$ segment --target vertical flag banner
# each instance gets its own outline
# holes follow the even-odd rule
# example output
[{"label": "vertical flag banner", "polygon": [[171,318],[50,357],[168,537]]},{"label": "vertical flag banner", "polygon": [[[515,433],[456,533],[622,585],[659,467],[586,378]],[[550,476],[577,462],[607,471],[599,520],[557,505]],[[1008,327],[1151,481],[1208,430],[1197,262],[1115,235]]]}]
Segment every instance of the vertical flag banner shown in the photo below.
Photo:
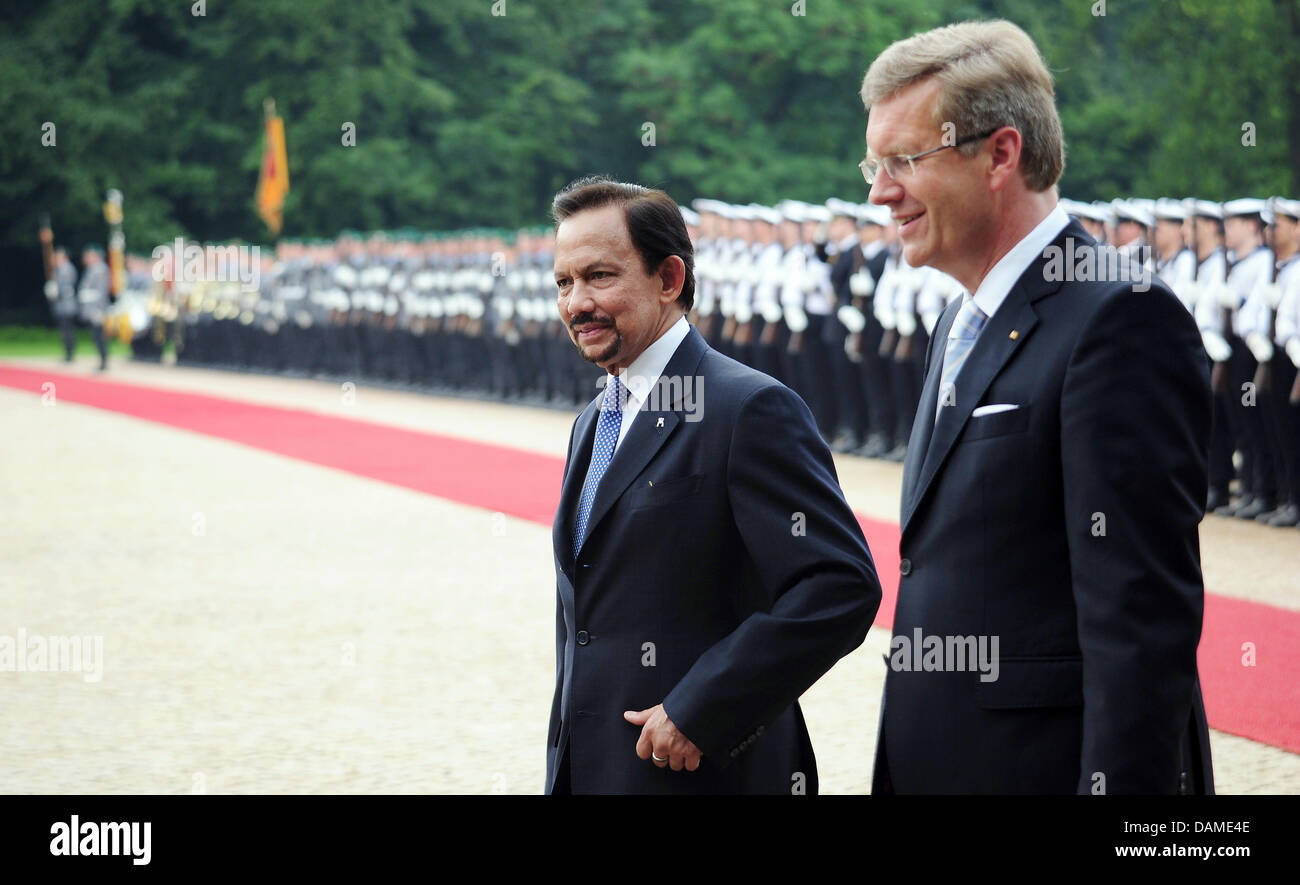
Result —
[{"label": "vertical flag banner", "polygon": [[268,98],[265,104],[266,139],[256,197],[257,211],[273,234],[279,236],[282,224],[282,210],[285,197],[289,191],[289,183],[286,146],[283,121],[275,112],[274,100]]},{"label": "vertical flag banner", "polygon": [[109,226],[107,258],[110,278],[110,293],[115,298],[125,291],[123,214],[123,198],[120,190],[111,189],[106,192],[106,201],[103,208],[105,219]]}]

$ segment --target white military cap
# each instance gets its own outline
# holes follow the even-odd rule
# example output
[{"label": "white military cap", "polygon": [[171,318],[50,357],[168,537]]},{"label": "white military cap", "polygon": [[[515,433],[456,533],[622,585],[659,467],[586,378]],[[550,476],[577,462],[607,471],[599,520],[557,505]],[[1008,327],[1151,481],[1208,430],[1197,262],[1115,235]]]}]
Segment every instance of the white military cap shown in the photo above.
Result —
[{"label": "white military cap", "polygon": [[840,217],[857,218],[857,205],[837,198],[831,198],[826,201],[826,209],[836,217]]},{"label": "white military cap", "polygon": [[1125,200],[1115,199],[1111,204],[1116,222],[1128,220],[1133,221],[1148,227],[1153,227],[1155,223],[1154,214],[1140,200]]},{"label": "white military cap", "polygon": [[782,201],[776,205],[775,209],[783,219],[795,222],[802,222],[808,219],[807,211],[810,207],[806,204],[800,201],[787,199]]},{"label": "white military cap", "polygon": [[1295,200],[1279,197],[1275,197],[1269,200],[1273,215],[1278,216],[1284,216],[1296,220],[1300,220],[1300,200]]},{"label": "white military cap", "polygon": [[807,205],[805,209],[805,221],[811,221],[821,223],[827,223],[832,220],[832,213],[830,209],[824,206],[816,205]]},{"label": "white military cap", "polygon": [[1184,221],[1188,215],[1188,211],[1183,201],[1165,198],[1160,198],[1156,203],[1154,215],[1158,220],[1177,221]]},{"label": "white military cap", "polygon": [[753,213],[753,218],[774,225],[779,224],[782,219],[782,213],[773,208],[757,204],[750,204],[749,208]]},{"label": "white military cap", "polygon": [[1258,198],[1241,198],[1223,203],[1223,218],[1263,215],[1267,207],[1266,201]]},{"label": "white military cap", "polygon": [[1193,199],[1190,201],[1192,214],[1197,217],[1202,217],[1222,220],[1224,216],[1222,205],[1212,201],[1200,199]]},{"label": "white military cap", "polygon": [[1101,223],[1107,221],[1111,216],[1109,204],[1098,204],[1062,199],[1059,201],[1066,213],[1076,218],[1084,218]]},{"label": "white military cap", "polygon": [[689,208],[679,206],[679,209],[686,224],[690,226],[698,226],[700,222],[700,217],[696,212]]}]

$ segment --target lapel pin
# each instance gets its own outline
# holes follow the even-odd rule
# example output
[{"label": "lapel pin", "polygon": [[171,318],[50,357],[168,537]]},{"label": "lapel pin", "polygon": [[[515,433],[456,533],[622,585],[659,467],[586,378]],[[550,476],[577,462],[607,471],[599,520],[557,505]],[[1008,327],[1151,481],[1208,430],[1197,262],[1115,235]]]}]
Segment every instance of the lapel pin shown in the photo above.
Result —
[{"label": "lapel pin", "polygon": [[664,418],[660,416],[657,420],[656,428],[662,428],[664,425]]},{"label": "lapel pin", "polygon": [[653,487],[653,482],[651,479],[649,482],[648,480],[648,485],[651,487]]},{"label": "lapel pin", "polygon": [[1018,339],[1019,335],[1018,330],[1012,330],[1009,335],[1009,338],[1014,341]]}]

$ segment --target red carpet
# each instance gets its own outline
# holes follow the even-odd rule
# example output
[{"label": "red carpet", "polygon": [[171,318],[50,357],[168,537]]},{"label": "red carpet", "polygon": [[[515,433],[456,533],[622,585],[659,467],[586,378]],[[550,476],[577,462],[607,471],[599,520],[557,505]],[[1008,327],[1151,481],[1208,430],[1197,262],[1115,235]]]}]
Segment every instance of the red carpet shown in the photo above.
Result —
[{"label": "red carpet", "polygon": [[[0,366],[0,385],[40,394],[43,382],[54,381],[56,398],[192,431],[412,489],[457,502],[501,512],[549,526],[557,506],[563,467],[562,459],[513,448],[301,411],[52,372]],[[1209,719],[1213,728],[1300,753],[1300,613],[1207,593],[1204,631],[1199,651],[1199,667]],[[886,593],[876,623],[885,627],[892,622],[898,577],[899,526],[859,515]],[[1243,665],[1243,643],[1254,644],[1255,666]]]}]

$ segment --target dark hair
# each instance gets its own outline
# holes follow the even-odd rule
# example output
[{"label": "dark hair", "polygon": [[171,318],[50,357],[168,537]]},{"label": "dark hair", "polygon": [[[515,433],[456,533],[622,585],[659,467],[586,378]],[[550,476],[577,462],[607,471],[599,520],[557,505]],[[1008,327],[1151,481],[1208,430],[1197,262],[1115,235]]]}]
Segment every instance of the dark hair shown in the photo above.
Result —
[{"label": "dark hair", "polygon": [[693,247],[680,211],[674,200],[661,190],[615,181],[604,176],[588,176],[572,182],[553,197],[552,214],[557,225],[578,212],[613,205],[622,206],[630,239],[642,258],[647,274],[655,274],[666,258],[676,255],[685,265],[684,285],[676,303],[686,311],[691,309],[694,298]]}]

